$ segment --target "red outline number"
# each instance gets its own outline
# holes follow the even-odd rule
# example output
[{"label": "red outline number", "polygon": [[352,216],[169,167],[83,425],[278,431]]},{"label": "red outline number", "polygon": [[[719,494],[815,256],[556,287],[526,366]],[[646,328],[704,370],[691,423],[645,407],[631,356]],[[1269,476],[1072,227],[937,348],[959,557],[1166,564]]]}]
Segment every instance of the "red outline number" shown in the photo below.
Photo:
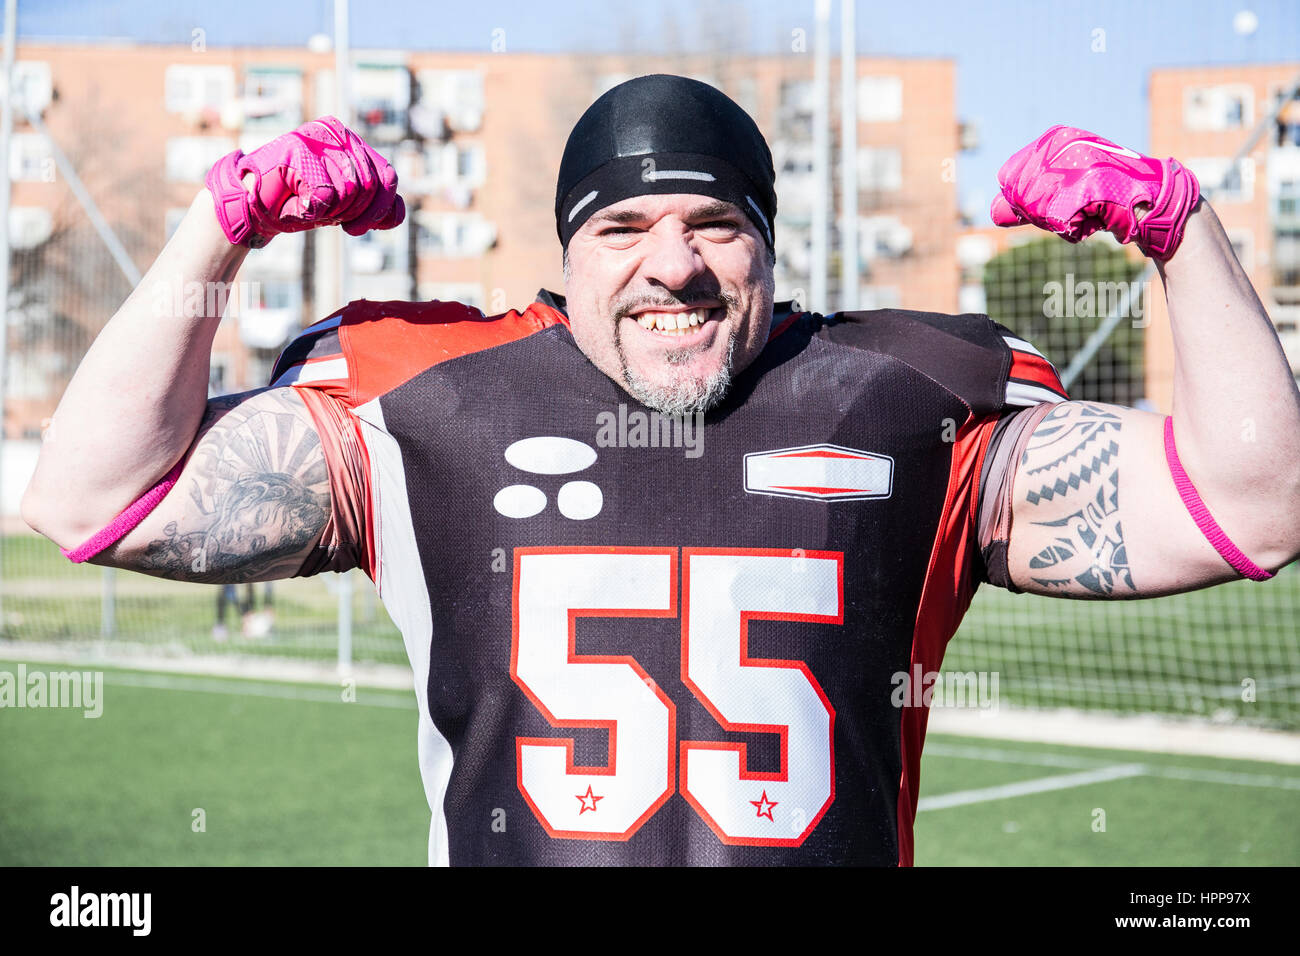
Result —
[{"label": "red outline number", "polygon": [[517,788],[547,833],[555,838],[628,840],[676,791],[676,761],[681,759],[683,796],[724,844],[799,846],[812,833],[834,800],[834,708],[804,661],[749,657],[749,622],[755,619],[843,624],[843,556],[841,552],[690,548],[682,550],[684,613],[681,628],[681,679],[725,730],[780,734],[780,769],[766,772],[748,771],[745,743],[682,741],[676,752],[676,711],[671,700],[631,655],[578,655],[575,650],[576,617],[677,617],[677,548],[516,548],[510,676],[553,727],[595,727],[609,731],[609,755],[604,766],[576,766],[573,738],[516,738]]}]

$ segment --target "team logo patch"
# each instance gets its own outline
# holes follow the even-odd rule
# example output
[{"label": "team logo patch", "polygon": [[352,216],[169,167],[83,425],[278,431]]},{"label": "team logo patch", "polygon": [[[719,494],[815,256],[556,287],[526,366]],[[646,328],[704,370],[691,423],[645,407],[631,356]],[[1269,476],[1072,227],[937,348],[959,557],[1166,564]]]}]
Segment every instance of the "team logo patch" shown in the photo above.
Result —
[{"label": "team logo patch", "polygon": [[792,448],[746,454],[744,461],[744,488],[747,493],[828,500],[888,499],[892,493],[894,462],[891,457],[828,444],[819,444]]}]

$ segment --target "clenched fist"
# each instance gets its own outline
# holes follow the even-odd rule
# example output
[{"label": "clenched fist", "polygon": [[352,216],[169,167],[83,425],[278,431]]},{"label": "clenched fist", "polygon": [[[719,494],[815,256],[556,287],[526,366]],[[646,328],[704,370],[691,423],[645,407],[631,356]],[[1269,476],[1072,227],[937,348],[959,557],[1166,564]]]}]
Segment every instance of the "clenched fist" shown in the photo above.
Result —
[{"label": "clenched fist", "polygon": [[1159,160],[1146,157],[1085,130],[1056,125],[1013,155],[998,171],[1001,193],[992,203],[991,216],[995,224],[1008,227],[1029,222],[1075,243],[1099,230],[1111,231],[1121,243],[1134,242],[1149,256],[1163,260],[1172,256],[1182,238],[1184,227],[1201,194],[1195,176],[1174,159]]},{"label": "clenched fist", "polygon": [[341,224],[350,235],[360,235],[369,230],[394,228],[404,220],[405,207],[397,191],[397,175],[390,164],[336,118],[327,115],[285,134],[247,155],[237,150],[220,159],[209,172],[205,182],[214,199],[217,217],[230,243],[259,249],[278,233],[302,231],[324,225]]}]

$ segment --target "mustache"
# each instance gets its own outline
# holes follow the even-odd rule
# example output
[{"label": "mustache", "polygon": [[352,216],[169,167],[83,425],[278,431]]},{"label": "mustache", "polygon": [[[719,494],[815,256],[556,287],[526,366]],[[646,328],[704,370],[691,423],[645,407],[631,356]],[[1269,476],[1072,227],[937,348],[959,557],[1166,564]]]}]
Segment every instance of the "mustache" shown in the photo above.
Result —
[{"label": "mustache", "polygon": [[658,308],[682,308],[702,302],[715,302],[729,312],[738,305],[737,297],[714,286],[697,286],[675,291],[650,292],[619,298],[611,304],[612,316],[616,320],[626,317],[634,312]]}]

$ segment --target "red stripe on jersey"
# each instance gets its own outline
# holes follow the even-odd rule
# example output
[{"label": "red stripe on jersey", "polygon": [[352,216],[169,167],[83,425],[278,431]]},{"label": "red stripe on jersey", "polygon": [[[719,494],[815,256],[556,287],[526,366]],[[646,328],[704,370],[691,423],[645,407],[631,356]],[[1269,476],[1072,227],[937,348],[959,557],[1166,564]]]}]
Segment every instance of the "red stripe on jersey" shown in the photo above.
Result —
[{"label": "red stripe on jersey", "polygon": [[1045,387],[1069,399],[1068,395],[1054,367],[1044,359],[1028,353],[1013,350],[1011,366],[1008,375],[1010,379]]},{"label": "red stripe on jersey", "polygon": [[790,453],[771,456],[775,458],[829,458],[859,460],[869,460],[867,456],[833,452],[824,450],[811,451]]},{"label": "red stripe on jersey", "polygon": [[[302,383],[338,398],[354,408],[402,384],[436,364],[521,339],[549,327],[568,322],[563,313],[537,301],[521,312],[515,310],[486,318],[480,311],[455,302],[374,302],[359,299],[335,314],[342,318],[337,330],[342,354],[348,364],[349,380],[341,387],[334,380]],[[312,355],[310,362],[329,357]]]},{"label": "red stripe on jersey", "polygon": [[769,342],[788,330],[804,313],[798,312],[789,316],[778,324],[770,333],[768,339]]},{"label": "red stripe on jersey", "polygon": [[[908,680],[939,670],[946,646],[969,606],[975,590],[976,527],[979,480],[983,459],[997,421],[996,415],[964,425],[954,444],[945,501],[932,550],[915,622]],[[911,866],[914,860],[913,830],[919,794],[920,761],[928,717],[928,706],[914,706],[911,694],[920,693],[920,688],[910,687],[900,723],[901,774],[897,801],[898,865]]]}]

